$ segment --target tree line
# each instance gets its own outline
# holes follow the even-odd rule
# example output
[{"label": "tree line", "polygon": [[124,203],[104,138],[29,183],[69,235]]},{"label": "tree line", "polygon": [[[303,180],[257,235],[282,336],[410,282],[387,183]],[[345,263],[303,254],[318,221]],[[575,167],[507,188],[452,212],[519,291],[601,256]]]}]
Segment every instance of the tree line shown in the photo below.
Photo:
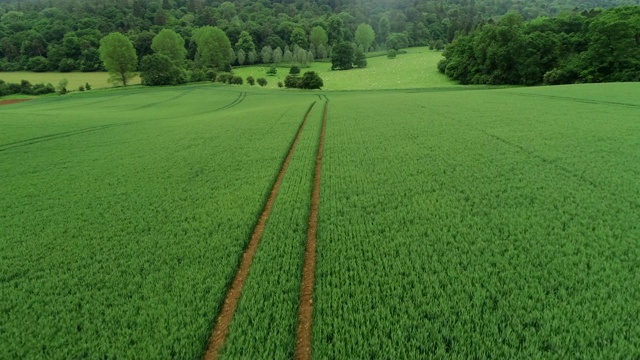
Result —
[{"label": "tree line", "polygon": [[554,18],[541,17],[525,22],[520,14],[510,13],[504,16],[496,24],[487,24],[466,35],[459,36],[443,53],[444,58],[439,65],[440,71],[463,84],[517,84],[524,85],[630,81],[640,81],[640,6],[625,6],[612,9],[566,13]]},{"label": "tree line", "polygon": [[[198,45],[196,39],[197,30],[207,26],[216,27],[227,35],[234,51],[230,56],[233,64],[265,62],[265,58],[281,56],[285,62],[290,58],[298,61],[331,57],[331,47],[344,42],[353,43],[358,42],[358,26],[368,24],[375,35],[369,44],[359,44],[364,52],[373,48],[391,48],[428,45],[441,49],[458,35],[466,34],[498,15],[510,10],[517,11],[527,20],[542,15],[552,15],[569,10],[632,4],[636,0],[555,0],[551,2],[532,2],[521,0],[384,0],[323,0],[316,1],[300,0],[221,1],[217,0],[102,0],[98,1],[76,0],[5,0],[0,5],[0,71],[28,70],[33,71],[98,71],[104,69],[98,49],[102,38],[113,31],[124,34],[132,41],[138,60],[153,53],[152,39],[164,29],[171,29],[184,38],[185,60],[195,62]],[[305,54],[294,52],[298,48],[304,50]]]}]

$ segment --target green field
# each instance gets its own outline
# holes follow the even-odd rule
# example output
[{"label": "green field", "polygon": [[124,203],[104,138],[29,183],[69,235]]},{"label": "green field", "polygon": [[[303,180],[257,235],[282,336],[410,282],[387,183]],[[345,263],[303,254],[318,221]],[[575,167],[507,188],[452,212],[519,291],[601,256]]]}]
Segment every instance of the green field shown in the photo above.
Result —
[{"label": "green field", "polygon": [[[313,358],[634,358],[640,356],[640,270],[640,141],[640,83],[497,89],[454,87],[446,81],[412,78],[398,88],[416,87],[428,80],[431,88],[396,90],[390,78],[382,91],[292,91],[212,84],[159,88],[117,89],[43,98],[0,108],[0,319],[0,358],[9,359],[202,358],[219,311],[254,226],[307,109],[315,102],[274,204],[220,357],[226,359],[293,358],[309,205],[323,106],[329,104],[322,173],[314,299]],[[330,75],[359,77],[378,68],[374,63],[436,55],[420,49],[395,59],[371,58],[369,69],[326,73],[326,89],[334,89]],[[354,81],[343,88],[367,87]]]},{"label": "green field", "polygon": [[[442,57],[442,53],[423,47],[406,49],[407,53],[398,55],[396,59],[389,59],[385,56],[380,56],[369,58],[367,67],[362,69],[354,69],[346,71],[331,71],[331,62],[313,62],[310,67],[301,69],[301,73],[308,71],[316,71],[324,81],[323,90],[364,90],[416,88],[450,86],[456,84],[445,76],[437,71],[437,64]],[[283,82],[289,71],[289,67],[279,67],[276,76],[267,75],[268,66],[260,65],[256,66],[241,67],[234,69],[234,73],[245,78],[251,75],[255,78],[264,77],[268,82],[267,88],[277,88],[278,81]]]},{"label": "green field", "polygon": [[[50,83],[56,87],[62,79],[68,79],[68,84],[67,89],[71,91],[76,91],[79,87],[89,83],[93,89],[109,88],[114,86],[108,82],[109,74],[105,72],[71,72],[67,73],[53,72],[38,73],[32,72],[0,72],[0,79],[8,83],[20,83],[21,80],[27,80],[33,84],[40,83]],[[131,85],[140,84],[140,78],[136,77],[131,81]]]}]

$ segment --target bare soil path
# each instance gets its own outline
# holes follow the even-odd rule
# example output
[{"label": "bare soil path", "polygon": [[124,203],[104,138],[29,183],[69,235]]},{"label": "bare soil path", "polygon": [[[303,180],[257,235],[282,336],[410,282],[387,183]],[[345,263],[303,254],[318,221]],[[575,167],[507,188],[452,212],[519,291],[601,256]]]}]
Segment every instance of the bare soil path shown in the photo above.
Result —
[{"label": "bare soil path", "polygon": [[17,103],[19,103],[31,100],[32,99],[7,99],[3,100],[0,100],[0,106],[9,105]]},{"label": "bare soil path", "polygon": [[311,200],[311,204],[307,234],[307,241],[303,268],[301,288],[301,299],[299,309],[299,314],[296,343],[295,356],[297,360],[311,360],[313,312],[313,293],[315,276],[317,232],[318,213],[320,198],[320,190],[322,161],[328,108],[328,98],[324,107],[322,126],[317,153],[315,173]]},{"label": "bare soil path", "polygon": [[281,184],[298,142],[315,102],[313,102],[307,111],[294,140],[282,165],[278,175],[267,200],[249,241],[248,245],[243,255],[235,277],[228,291],[219,314],[211,336],[204,360],[213,360],[218,358],[218,354],[223,345],[228,333],[228,328],[232,320],[240,298],[244,284],[248,276],[253,258],[258,248],[265,226],[270,214]]}]

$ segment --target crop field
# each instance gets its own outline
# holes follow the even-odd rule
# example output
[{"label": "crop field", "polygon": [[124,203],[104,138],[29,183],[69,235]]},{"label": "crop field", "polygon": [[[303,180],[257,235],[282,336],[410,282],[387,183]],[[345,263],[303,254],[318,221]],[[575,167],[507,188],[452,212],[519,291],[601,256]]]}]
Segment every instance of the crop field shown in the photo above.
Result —
[{"label": "crop field", "polygon": [[[548,358],[639,358],[640,352],[640,156],[640,83],[528,88],[485,89],[454,87],[372,91],[287,91],[209,84],[176,87],[116,89],[41,98],[0,108],[0,359],[101,359],[108,358],[175,359]],[[305,325],[302,308],[312,308],[311,325]]]}]

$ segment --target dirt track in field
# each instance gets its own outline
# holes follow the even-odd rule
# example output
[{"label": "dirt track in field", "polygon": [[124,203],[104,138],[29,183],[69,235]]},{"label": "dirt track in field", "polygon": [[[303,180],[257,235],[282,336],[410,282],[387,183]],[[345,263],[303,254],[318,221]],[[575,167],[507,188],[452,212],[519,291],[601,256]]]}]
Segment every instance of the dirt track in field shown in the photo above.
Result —
[{"label": "dirt track in field", "polygon": [[241,296],[243,286],[248,276],[252,261],[256,252],[279,189],[300,137],[315,103],[314,101],[307,111],[294,140],[282,165],[262,213],[259,218],[252,234],[248,245],[243,255],[235,277],[228,291],[211,335],[208,347],[203,360],[212,360],[218,358],[218,354],[223,345],[228,333],[228,328],[231,322]]},{"label": "dirt track in field", "polygon": [[314,180],[311,200],[311,204],[307,234],[307,242],[302,275],[301,292],[295,354],[297,360],[311,360],[313,309],[313,293],[315,276],[317,231],[318,215],[320,196],[320,186],[322,162],[328,107],[328,98],[324,107],[322,126],[317,154]]},{"label": "dirt track in field", "polygon": [[30,99],[6,99],[4,100],[0,100],[0,106],[9,105],[23,102],[32,100]]}]

